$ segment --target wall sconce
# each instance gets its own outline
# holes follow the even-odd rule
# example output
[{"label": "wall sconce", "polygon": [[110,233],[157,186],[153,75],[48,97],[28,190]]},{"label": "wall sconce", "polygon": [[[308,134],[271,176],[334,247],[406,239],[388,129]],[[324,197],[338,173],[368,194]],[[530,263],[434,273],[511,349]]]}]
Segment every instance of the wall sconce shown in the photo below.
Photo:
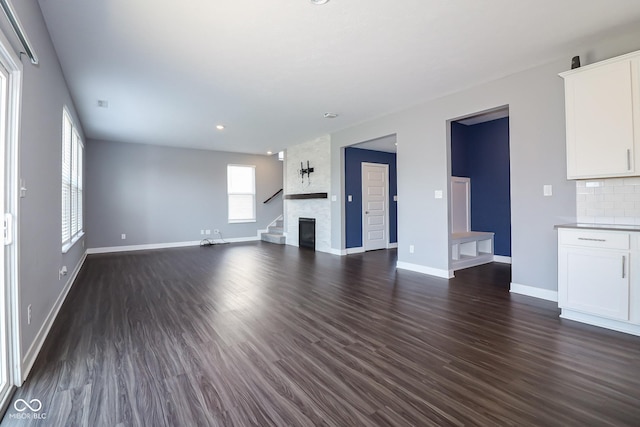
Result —
[{"label": "wall sconce", "polygon": [[305,170],[304,166],[302,161],[301,163],[301,167],[299,171],[299,173],[302,179],[302,183],[304,183],[304,179],[305,173],[308,177],[308,181],[311,173],[314,172],[314,168],[310,167],[310,164],[308,160],[307,162],[307,166]]}]

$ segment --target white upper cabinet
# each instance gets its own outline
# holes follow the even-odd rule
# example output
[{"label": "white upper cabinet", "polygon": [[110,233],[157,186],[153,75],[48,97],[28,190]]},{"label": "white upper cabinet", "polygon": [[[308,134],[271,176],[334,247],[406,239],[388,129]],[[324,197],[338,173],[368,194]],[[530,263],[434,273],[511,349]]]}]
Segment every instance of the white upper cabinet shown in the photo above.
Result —
[{"label": "white upper cabinet", "polygon": [[636,176],[640,174],[640,51],[559,74],[565,79],[565,90],[567,153],[567,178],[572,179]]}]

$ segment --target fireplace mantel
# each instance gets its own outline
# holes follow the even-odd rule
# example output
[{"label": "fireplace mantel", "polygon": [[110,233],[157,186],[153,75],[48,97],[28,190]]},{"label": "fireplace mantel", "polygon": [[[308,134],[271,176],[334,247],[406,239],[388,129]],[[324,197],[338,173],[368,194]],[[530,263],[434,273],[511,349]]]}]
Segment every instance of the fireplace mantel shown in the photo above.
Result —
[{"label": "fireplace mantel", "polygon": [[292,194],[288,194],[283,197],[286,199],[292,200],[311,199],[324,199],[328,198],[328,193],[324,192],[322,193],[306,193]]}]

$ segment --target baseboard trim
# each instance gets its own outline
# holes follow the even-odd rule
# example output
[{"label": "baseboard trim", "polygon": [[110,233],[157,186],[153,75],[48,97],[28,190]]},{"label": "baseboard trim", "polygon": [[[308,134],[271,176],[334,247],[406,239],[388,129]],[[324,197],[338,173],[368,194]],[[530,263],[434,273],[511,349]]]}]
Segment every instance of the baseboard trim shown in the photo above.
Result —
[{"label": "baseboard trim", "polygon": [[54,322],[65,300],[77,277],[87,257],[87,252],[85,252],[76,266],[53,306],[47,316],[44,322],[22,360],[20,376],[20,385],[22,385],[28,376],[38,356]]},{"label": "baseboard trim", "polygon": [[558,301],[558,292],[546,289],[525,285],[519,284],[512,282],[510,286],[510,292],[512,293],[524,295],[533,297],[545,300],[556,302]]},{"label": "baseboard trim", "polygon": [[449,279],[454,277],[452,270],[445,270],[437,269],[421,265],[415,264],[399,261],[396,262],[396,268],[401,269],[407,270],[420,273],[438,277],[440,278]]},{"label": "baseboard trim", "polygon": [[[201,240],[196,241],[176,242],[170,243],[148,244],[109,247],[91,248],[87,250],[87,254],[98,254],[113,253],[146,250],[163,249],[196,246],[200,245]],[[261,240],[256,236],[252,236],[250,237],[227,238],[221,239],[217,239],[207,238],[215,243],[233,243],[255,241]]]},{"label": "baseboard trim", "polygon": [[394,249],[398,248],[398,244],[397,242],[395,243],[388,243],[387,245],[387,249]]},{"label": "baseboard trim", "polygon": [[564,319],[571,320],[596,326],[616,331],[630,334],[640,336],[640,325],[635,325],[625,322],[599,317],[566,309],[562,309],[560,317]]},{"label": "baseboard trim", "polygon": [[511,257],[496,255],[493,256],[493,261],[496,262],[508,264],[512,264],[512,260]]},{"label": "baseboard trim", "polygon": [[354,254],[364,253],[365,251],[364,247],[356,247],[352,248],[347,248],[345,251],[347,255]]},{"label": "baseboard trim", "polygon": [[346,249],[339,249],[331,248],[327,253],[338,256],[344,256],[348,254],[348,250]]}]

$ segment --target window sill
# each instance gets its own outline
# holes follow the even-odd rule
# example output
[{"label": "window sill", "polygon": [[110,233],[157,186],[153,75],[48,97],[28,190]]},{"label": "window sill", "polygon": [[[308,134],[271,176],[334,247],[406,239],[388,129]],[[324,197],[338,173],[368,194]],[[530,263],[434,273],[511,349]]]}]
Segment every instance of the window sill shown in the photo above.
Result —
[{"label": "window sill", "polygon": [[65,254],[75,245],[75,243],[79,241],[84,235],[84,231],[82,231],[73,238],[70,242],[63,245],[62,248],[62,253]]},{"label": "window sill", "polygon": [[249,219],[245,220],[229,220],[228,223],[230,224],[247,223],[253,223],[258,222],[254,219]]}]

